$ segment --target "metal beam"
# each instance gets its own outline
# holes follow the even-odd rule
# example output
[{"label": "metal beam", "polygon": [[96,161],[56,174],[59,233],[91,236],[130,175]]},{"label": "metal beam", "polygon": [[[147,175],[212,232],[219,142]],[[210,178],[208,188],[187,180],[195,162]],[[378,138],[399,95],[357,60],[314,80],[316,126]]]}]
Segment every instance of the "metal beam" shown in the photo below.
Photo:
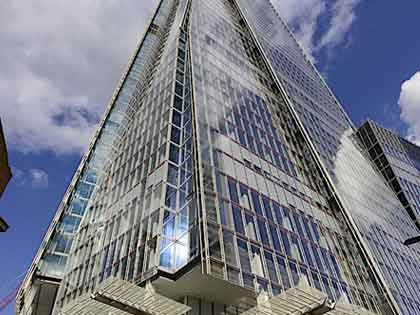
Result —
[{"label": "metal beam", "polygon": [[418,237],[414,237],[409,239],[404,242],[404,245],[407,246],[413,245],[417,243],[420,243],[420,236],[416,236]]}]

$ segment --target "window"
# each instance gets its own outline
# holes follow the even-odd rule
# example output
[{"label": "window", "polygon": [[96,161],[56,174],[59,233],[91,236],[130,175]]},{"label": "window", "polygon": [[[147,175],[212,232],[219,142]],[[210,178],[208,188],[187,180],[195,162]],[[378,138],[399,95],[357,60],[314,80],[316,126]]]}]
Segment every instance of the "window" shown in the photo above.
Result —
[{"label": "window", "polygon": [[279,283],[275,267],[274,259],[272,254],[266,251],[264,253],[269,276],[272,282]]},{"label": "window", "polygon": [[314,281],[315,288],[320,291],[323,291],[319,277],[318,273],[312,272],[312,277]]},{"label": "window", "polygon": [[165,211],[164,225],[162,229],[162,235],[167,238],[172,239],[174,238],[175,234],[175,216],[168,211]]},{"label": "window", "polygon": [[260,215],[263,216],[264,216],[262,210],[260,202],[258,193],[251,191],[251,195],[254,208],[255,212]]},{"label": "window", "polygon": [[181,141],[181,130],[177,128],[173,127],[172,129],[171,136],[171,141],[179,145]]},{"label": "window", "polygon": [[309,220],[307,218],[303,217],[302,219],[304,228],[305,228],[306,234],[307,236],[311,241],[315,242],[314,238],[311,231],[309,224]]},{"label": "window", "polygon": [[270,247],[270,244],[267,232],[266,226],[264,221],[260,219],[257,220],[258,224],[258,228],[260,233],[261,242],[266,246]]},{"label": "window", "polygon": [[226,262],[226,263],[230,265],[237,266],[236,251],[235,252],[234,240],[234,236],[231,232],[224,231],[223,233],[224,239],[223,237]]},{"label": "window", "polygon": [[260,248],[253,245],[251,247],[251,262],[252,272],[256,275],[261,277],[265,277],[264,272]]},{"label": "window", "polygon": [[331,261],[337,276],[341,281],[342,278],[340,268],[335,257],[331,253],[330,255]]},{"label": "window", "polygon": [[271,207],[270,205],[270,201],[267,197],[263,196],[262,199],[266,216],[266,218],[274,222],[274,219],[272,213]]},{"label": "window", "polygon": [[222,224],[232,229],[233,229],[234,225],[230,211],[229,212],[230,207],[229,203],[221,199],[219,199],[220,219]]},{"label": "window", "polygon": [[179,148],[176,146],[172,144],[171,143],[169,155],[169,160],[177,164],[179,163]]},{"label": "window", "polygon": [[168,185],[167,188],[165,200],[165,205],[169,208],[173,209],[174,211],[176,208],[176,204],[177,190],[174,188]]},{"label": "window", "polygon": [[321,260],[321,258],[317,249],[315,246],[312,246],[312,250],[315,258],[315,260],[317,264],[318,268],[321,272],[325,272],[325,270]]},{"label": "window", "polygon": [[168,182],[176,186],[177,185],[178,175],[178,168],[175,166],[171,164],[169,164],[168,169]]},{"label": "window", "polygon": [[284,207],[283,206],[283,211],[284,215],[283,220],[283,227],[291,231],[293,231],[293,229],[290,217],[290,210],[288,208]]},{"label": "window", "polygon": [[183,85],[181,83],[177,82],[176,81],[175,89],[175,93],[180,96],[182,97],[183,95]]},{"label": "window", "polygon": [[174,110],[173,113],[172,122],[175,126],[180,127],[181,127],[181,124],[182,116],[179,112]]},{"label": "window", "polygon": [[283,257],[279,256],[277,256],[277,261],[279,269],[280,275],[282,282],[283,286],[287,289],[291,287],[286,265],[285,260]]},{"label": "window", "polygon": [[304,233],[299,219],[299,215],[296,213],[293,214],[295,224],[297,229],[297,231],[300,237],[305,237],[305,234]]},{"label": "window", "polygon": [[188,247],[182,244],[176,243],[175,244],[175,266],[176,268],[180,268],[182,266],[187,262],[189,253]]},{"label": "window", "polygon": [[228,198],[227,189],[225,181],[225,176],[219,172],[216,172],[216,182],[218,193],[223,197],[224,197]]},{"label": "window", "polygon": [[248,288],[254,289],[254,276],[251,276],[253,275],[243,273],[242,277],[243,275],[244,286]]},{"label": "window", "polygon": [[280,232],[283,243],[285,249],[286,255],[293,258],[292,252],[291,249],[290,242],[288,236],[288,235],[285,231],[281,230]]},{"label": "window", "polygon": [[311,283],[310,280],[308,273],[308,271],[305,267],[301,266],[300,265],[299,271],[300,269],[301,277],[302,278],[303,278],[309,282],[307,283]]},{"label": "window", "polygon": [[300,277],[298,271],[297,267],[295,263],[289,262],[289,265],[291,273],[294,286],[297,286],[299,282]]},{"label": "window", "polygon": [[161,266],[166,268],[171,269],[173,268],[174,247],[174,246],[173,244],[165,248],[161,251],[160,258],[160,264]]},{"label": "window", "polygon": [[276,216],[277,222],[279,225],[283,225],[283,217],[281,209],[281,207],[278,203],[274,202],[273,203],[273,208],[275,216]]},{"label": "window", "polygon": [[320,240],[320,236],[317,224],[315,222],[311,221],[312,229],[314,233],[316,240],[318,241]]},{"label": "window", "polygon": [[328,254],[327,250],[323,249],[321,249],[321,253],[323,258],[323,260],[327,269],[330,274],[330,276],[334,276],[334,271],[330,263],[329,262]]},{"label": "window", "polygon": [[229,178],[228,181],[229,191],[230,195],[230,199],[234,202],[238,204],[239,204],[239,199],[237,191],[236,182],[233,180]]},{"label": "window", "polygon": [[331,298],[330,299],[334,300],[334,296],[331,289],[328,279],[326,277],[322,277],[322,281],[326,290],[327,295]]},{"label": "window", "polygon": [[273,244],[274,247],[276,251],[281,252],[283,252],[282,251],[279,238],[277,232],[277,228],[271,225],[269,225],[271,237]]},{"label": "window", "polygon": [[254,218],[253,216],[249,214],[245,214],[246,228],[246,233],[249,238],[255,241],[257,240],[256,231],[254,220]]},{"label": "window", "polygon": [[309,246],[310,246],[307,242],[302,240],[301,244],[302,244],[303,251],[305,255],[305,260],[308,265],[313,268],[315,268],[315,267],[310,251]]},{"label": "window", "polygon": [[239,252],[239,256],[241,267],[243,272],[249,273],[253,272],[251,270],[251,266],[250,262],[249,257],[247,242],[243,241],[244,240],[237,239],[238,250]]},{"label": "window", "polygon": [[241,209],[235,206],[232,207],[233,211],[233,215],[235,228],[236,232],[241,233],[239,234],[245,235],[244,226],[243,224],[242,213]]},{"label": "window", "polygon": [[249,209],[251,209],[250,204],[249,196],[247,187],[243,186],[245,185],[240,184],[240,203],[242,207]]}]

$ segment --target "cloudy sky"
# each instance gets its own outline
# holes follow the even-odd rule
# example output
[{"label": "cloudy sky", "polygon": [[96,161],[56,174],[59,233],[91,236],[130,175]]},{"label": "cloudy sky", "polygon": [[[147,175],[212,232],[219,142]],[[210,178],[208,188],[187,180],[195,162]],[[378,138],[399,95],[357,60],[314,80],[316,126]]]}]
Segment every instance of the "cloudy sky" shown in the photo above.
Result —
[{"label": "cloudy sky", "polygon": [[[24,6],[20,1],[4,0],[0,2],[0,115],[4,125],[14,177],[0,205],[0,214],[7,218],[12,227],[8,233],[0,238],[0,249],[10,248],[10,257],[0,271],[0,283],[13,283],[14,275],[18,275],[26,269],[56,208],[95,126],[126,64],[143,32],[147,21],[156,4],[154,0],[26,0]],[[273,0],[274,4],[293,30],[299,40],[328,81],[352,119],[359,124],[369,117],[400,133],[413,141],[420,143],[420,41],[416,32],[419,28],[417,14],[420,10],[419,1],[409,0],[403,4],[392,1],[366,0]],[[0,299],[12,285],[0,286]]]}]

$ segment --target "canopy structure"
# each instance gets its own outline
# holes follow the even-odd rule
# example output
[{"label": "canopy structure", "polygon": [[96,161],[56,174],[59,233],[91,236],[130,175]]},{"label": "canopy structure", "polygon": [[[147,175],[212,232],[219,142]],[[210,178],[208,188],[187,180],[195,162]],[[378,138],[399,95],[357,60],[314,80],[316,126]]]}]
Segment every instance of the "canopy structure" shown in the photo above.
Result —
[{"label": "canopy structure", "polygon": [[[192,309],[190,307],[161,295],[156,293],[150,285],[145,288],[139,287],[129,282],[112,278],[102,284],[94,293],[84,295],[74,301],[65,307],[60,311],[59,315],[125,315],[129,314],[142,315],[183,315]],[[309,286],[306,280],[302,279],[297,286],[288,290],[277,296],[270,298],[267,296],[260,296],[259,301],[256,306],[242,313],[241,315],[320,315],[324,314],[333,315],[375,315],[370,312],[357,306],[341,302],[332,302],[326,294]]]},{"label": "canopy structure", "polygon": [[269,298],[243,313],[240,315],[319,315],[323,314],[334,315],[375,315],[370,312],[357,306],[340,302],[336,303],[330,300],[328,296],[324,293],[309,286],[308,282],[302,278],[297,287],[292,288],[275,297]]},{"label": "canopy structure", "polygon": [[105,282],[92,294],[87,294],[77,299],[73,302],[66,306],[60,311],[59,315],[125,315],[129,314],[142,315],[182,315],[191,310],[191,308],[161,295],[156,293],[151,287],[141,288],[129,282],[113,278]]},{"label": "canopy structure", "polygon": [[240,315],[289,315],[293,314],[300,315],[306,314],[317,315],[324,314],[334,309],[334,303],[330,300],[326,294],[309,286],[306,281],[301,280],[298,285],[298,286],[285,291],[280,295],[270,298]]},{"label": "canopy structure", "polygon": [[336,315],[374,315],[374,314],[367,310],[363,308],[354,305],[338,302],[335,306],[334,310],[331,311],[327,314]]}]

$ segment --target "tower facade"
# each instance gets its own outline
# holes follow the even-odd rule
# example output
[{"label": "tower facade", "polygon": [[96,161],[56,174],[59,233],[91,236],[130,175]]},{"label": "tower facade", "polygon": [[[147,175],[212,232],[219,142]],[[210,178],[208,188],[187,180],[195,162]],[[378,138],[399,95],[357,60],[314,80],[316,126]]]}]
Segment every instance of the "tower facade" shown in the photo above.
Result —
[{"label": "tower facade", "polygon": [[[405,248],[400,244],[407,237],[414,236],[417,231],[408,214],[369,160],[355,133],[353,125],[338,102],[299,46],[268,0],[161,0],[137,55],[145,68],[130,68],[122,84],[133,88],[124,100],[126,117],[116,128],[118,136],[112,138],[85,206],[82,218],[74,237],[56,300],[55,313],[69,314],[68,306],[92,293],[110,278],[117,278],[153,289],[160,294],[189,305],[191,314],[242,313],[264,298],[283,296],[303,283],[330,298],[376,314],[420,314],[419,293],[420,256],[418,250]],[[115,100],[110,107],[110,111],[118,107]],[[139,79],[128,80],[132,74],[138,75]]]},{"label": "tower facade", "polygon": [[369,153],[370,158],[373,161],[406,209],[416,226],[420,229],[420,148],[387,129],[382,127],[373,121],[369,120],[359,129],[358,134]]}]

